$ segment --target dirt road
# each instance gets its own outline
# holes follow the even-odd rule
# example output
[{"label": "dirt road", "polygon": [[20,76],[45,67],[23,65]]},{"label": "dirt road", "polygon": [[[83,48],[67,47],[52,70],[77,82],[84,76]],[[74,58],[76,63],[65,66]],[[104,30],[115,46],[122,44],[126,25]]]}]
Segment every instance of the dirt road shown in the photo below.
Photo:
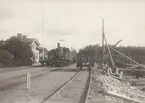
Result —
[{"label": "dirt road", "polygon": [[[21,81],[25,81],[26,77],[27,72],[28,73],[31,73],[33,76],[36,75],[43,73],[46,71],[48,71],[54,68],[48,68],[36,67],[38,68],[30,67],[19,67],[19,70],[18,68],[14,69],[16,68],[5,68],[8,69],[4,72],[0,71],[0,90],[5,90],[1,87],[5,87],[6,89],[6,84],[8,86],[8,85],[12,85],[13,83],[13,86],[16,82]],[[10,86],[8,87],[12,87]]]},{"label": "dirt road", "polygon": [[[52,92],[61,85],[74,75],[77,71],[78,70],[75,66],[75,64],[68,67],[56,68],[50,72],[46,72],[51,68],[37,68],[37,70],[36,71],[35,70],[33,71],[34,70],[30,71],[33,72],[41,71],[40,70],[46,73],[42,73],[41,76],[39,76],[36,78],[31,79],[31,88],[30,90],[26,90],[26,84],[24,83],[20,84],[22,85],[13,86],[10,88],[3,91],[0,91],[0,103],[40,103],[40,101],[41,101]],[[17,72],[15,71],[11,72],[6,72],[10,75],[14,74]],[[36,73],[34,73],[35,76]],[[17,73],[19,73],[18,71]]]}]

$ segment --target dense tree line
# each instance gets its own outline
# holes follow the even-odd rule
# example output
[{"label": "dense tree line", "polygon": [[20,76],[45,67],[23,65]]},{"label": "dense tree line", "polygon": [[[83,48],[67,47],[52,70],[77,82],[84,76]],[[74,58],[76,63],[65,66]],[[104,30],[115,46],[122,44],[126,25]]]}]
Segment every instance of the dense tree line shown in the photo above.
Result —
[{"label": "dense tree line", "polygon": [[[136,61],[142,64],[145,64],[145,47],[141,47],[129,46],[118,46],[120,47],[115,47],[115,49],[116,49],[122,53],[126,55]],[[98,62],[102,61],[101,60],[102,51],[102,47],[98,44],[96,45],[89,45],[79,50],[79,51],[78,55],[91,56],[96,58],[94,59]],[[122,66],[123,64],[124,63],[133,63],[131,62],[119,54],[115,52],[111,49],[110,49],[113,59],[115,62],[116,63],[121,63]],[[106,46],[105,47],[105,61],[108,62],[110,61],[109,58],[108,50]]]},{"label": "dense tree line", "polygon": [[100,58],[101,50],[101,48],[99,44],[95,45],[90,45],[83,48],[79,50],[79,51],[78,55],[83,55],[89,57],[93,57]]},{"label": "dense tree line", "polygon": [[134,60],[142,64],[145,64],[145,47],[141,47],[129,46],[125,47],[123,46],[119,46],[121,47],[117,47],[117,50],[121,51],[121,52],[130,57]]}]

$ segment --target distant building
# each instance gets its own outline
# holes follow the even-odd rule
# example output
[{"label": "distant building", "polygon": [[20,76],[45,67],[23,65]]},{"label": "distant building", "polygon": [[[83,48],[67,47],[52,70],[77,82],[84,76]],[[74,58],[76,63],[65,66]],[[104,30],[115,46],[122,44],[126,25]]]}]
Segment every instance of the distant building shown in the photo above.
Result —
[{"label": "distant building", "polygon": [[33,38],[27,38],[27,36],[25,35],[20,34],[22,33],[18,33],[17,36],[18,39],[28,44],[28,46],[29,44],[33,53],[32,61],[35,62],[39,62],[39,54],[40,44],[37,39]]},{"label": "distant building", "polygon": [[48,56],[48,50],[42,47],[40,47],[39,57],[40,61],[47,60]]},{"label": "distant building", "polygon": [[5,43],[5,41],[4,40],[0,40],[0,45],[4,45]]}]

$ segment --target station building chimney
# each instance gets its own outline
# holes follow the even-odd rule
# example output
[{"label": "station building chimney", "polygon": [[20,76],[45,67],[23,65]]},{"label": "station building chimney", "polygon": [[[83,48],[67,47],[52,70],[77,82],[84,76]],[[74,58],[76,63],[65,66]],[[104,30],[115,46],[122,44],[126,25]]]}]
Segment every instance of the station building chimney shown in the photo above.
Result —
[{"label": "station building chimney", "polygon": [[19,40],[22,40],[22,35],[23,34],[19,33],[18,32],[17,37]]}]

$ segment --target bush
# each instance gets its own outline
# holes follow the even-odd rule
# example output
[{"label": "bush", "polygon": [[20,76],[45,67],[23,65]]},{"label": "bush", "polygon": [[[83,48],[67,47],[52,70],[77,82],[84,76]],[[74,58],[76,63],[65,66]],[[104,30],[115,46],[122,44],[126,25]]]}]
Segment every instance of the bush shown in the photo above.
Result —
[{"label": "bush", "polygon": [[14,66],[15,65],[15,61],[13,59],[13,55],[7,51],[3,50],[0,50],[0,67],[7,67]]}]

